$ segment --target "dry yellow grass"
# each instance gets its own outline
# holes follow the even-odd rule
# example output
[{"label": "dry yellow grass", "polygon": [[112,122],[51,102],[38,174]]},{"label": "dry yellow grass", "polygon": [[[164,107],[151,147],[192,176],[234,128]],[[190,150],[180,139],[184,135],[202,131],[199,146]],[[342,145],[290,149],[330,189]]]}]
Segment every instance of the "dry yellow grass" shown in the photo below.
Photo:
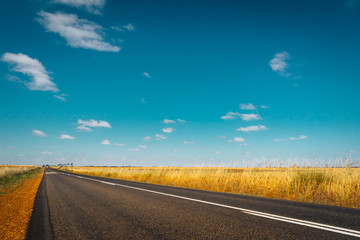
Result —
[{"label": "dry yellow grass", "polygon": [[67,171],[88,175],[98,176],[150,183],[212,191],[242,194],[297,201],[332,205],[355,208],[360,208],[360,168],[215,168],[203,167],[197,168],[161,167],[157,168],[127,167],[116,168],[110,167],[62,167],[61,169]]},{"label": "dry yellow grass", "polygon": [[16,186],[14,191],[7,192],[0,195],[0,239],[7,240],[25,239],[27,227],[30,219],[33,207],[35,196],[41,180],[44,171],[37,170],[31,174],[27,175],[23,178],[17,175],[17,178],[22,178],[15,181],[11,183],[19,186]]},{"label": "dry yellow grass", "polygon": [[0,165],[0,178],[7,176],[15,175],[16,174],[31,170],[32,169],[36,168],[39,166],[27,165]]}]

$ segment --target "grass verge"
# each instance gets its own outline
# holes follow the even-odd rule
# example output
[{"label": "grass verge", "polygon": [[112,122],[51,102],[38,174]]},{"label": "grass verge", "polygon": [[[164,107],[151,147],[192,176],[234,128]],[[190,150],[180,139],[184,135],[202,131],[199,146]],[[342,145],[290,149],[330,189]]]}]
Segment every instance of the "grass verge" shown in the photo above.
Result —
[{"label": "grass verge", "polygon": [[25,239],[27,227],[30,219],[33,207],[35,196],[43,175],[43,170],[38,167],[36,168],[32,167],[26,171],[22,171],[12,174],[6,175],[0,178],[0,187],[1,191],[0,198],[0,239],[6,240],[21,239]]},{"label": "grass verge", "polygon": [[0,167],[0,197],[5,194],[11,193],[21,186],[25,179],[29,178],[40,171],[40,168],[35,166],[20,166],[18,167],[14,166],[10,167],[6,166],[7,167]]}]

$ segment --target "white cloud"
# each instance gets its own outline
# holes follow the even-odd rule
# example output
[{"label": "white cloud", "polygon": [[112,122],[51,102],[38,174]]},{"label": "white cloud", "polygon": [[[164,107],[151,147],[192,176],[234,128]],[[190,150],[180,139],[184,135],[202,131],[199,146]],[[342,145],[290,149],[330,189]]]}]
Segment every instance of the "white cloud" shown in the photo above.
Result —
[{"label": "white cloud", "polygon": [[140,149],[138,148],[129,148],[126,150],[131,151],[140,151]]},{"label": "white cloud", "polygon": [[147,149],[148,147],[145,145],[139,145],[138,147],[143,149]]},{"label": "white cloud", "polygon": [[79,19],[77,15],[73,14],[69,14],[58,12],[54,14],[42,11],[37,14],[41,17],[38,21],[44,26],[47,31],[59,34],[62,37],[67,41],[67,44],[73,47],[78,48],[90,49],[99,51],[114,52],[119,52],[120,48],[112,45],[104,41],[103,37],[104,35],[103,27],[93,22],[89,21],[85,19]]},{"label": "white cloud", "polygon": [[161,134],[156,134],[155,136],[155,140],[159,140],[158,141],[167,139],[167,137]]},{"label": "white cloud", "polygon": [[221,117],[224,120],[233,120],[238,118],[239,116],[242,120],[246,121],[257,120],[261,119],[261,116],[258,114],[250,113],[252,114],[243,114],[236,112],[228,112],[226,115]]},{"label": "white cloud", "polygon": [[256,110],[257,109],[256,106],[255,106],[251,103],[247,103],[249,104],[240,104],[240,109],[245,110]]},{"label": "white cloud", "polygon": [[218,154],[222,153],[219,151],[214,152],[217,154]]},{"label": "white cloud", "polygon": [[175,119],[180,123],[186,123],[186,120],[180,119]]},{"label": "white cloud", "polygon": [[273,59],[270,60],[269,64],[273,71],[278,73],[282,76],[286,77],[290,76],[290,73],[286,73],[288,72],[286,71],[289,65],[287,61],[290,59],[290,55],[285,51],[277,53],[276,53]]},{"label": "white cloud", "polygon": [[221,116],[221,119],[226,120],[232,120],[236,119],[236,117],[228,115],[224,115],[226,116]]},{"label": "white cloud", "polygon": [[50,151],[44,151],[39,153],[43,154],[50,155],[54,153]]},{"label": "white cloud", "polygon": [[121,147],[125,145],[126,144],[118,143],[113,143],[117,146],[121,146]]},{"label": "white cloud", "polygon": [[101,140],[101,144],[105,145],[109,145],[110,143],[110,141],[106,139],[102,141]]},{"label": "white cloud", "polygon": [[150,74],[148,72],[144,72],[143,75],[144,76],[148,78],[150,78]]},{"label": "white cloud", "polygon": [[45,137],[48,135],[43,132],[44,131],[38,130],[34,130],[36,129],[32,130],[32,135],[36,136]]},{"label": "white cloud", "polygon": [[21,80],[20,79],[19,77],[8,74],[8,75],[5,76],[5,77],[8,81],[13,82],[25,84],[27,82],[25,82]]},{"label": "white cloud", "polygon": [[269,106],[261,105],[260,108],[265,109],[270,109],[270,107]]},{"label": "white cloud", "polygon": [[129,31],[133,31],[135,30],[135,26],[133,24],[129,23],[126,25],[124,25],[120,27],[116,26],[112,26],[111,28],[120,32],[122,32],[126,30]]},{"label": "white cloud", "polygon": [[189,141],[185,141],[182,143],[187,144],[195,144],[195,142]]},{"label": "white cloud", "polygon": [[261,116],[258,114],[240,114],[241,119],[245,121],[257,120],[261,119]]},{"label": "white cloud", "polygon": [[171,133],[176,129],[169,127],[168,128],[164,128],[161,130],[165,133]]},{"label": "white cloud", "polygon": [[147,102],[143,99],[145,98],[141,98],[141,102],[144,103],[145,103]]},{"label": "white cloud", "polygon": [[72,136],[65,134],[60,135],[58,138],[61,139],[64,139],[72,140],[76,139]]},{"label": "white cloud", "polygon": [[307,136],[303,135],[302,135],[298,137],[290,137],[289,140],[300,140],[308,138]]},{"label": "white cloud", "polygon": [[252,151],[248,150],[243,153],[247,154],[250,154],[251,152]]},{"label": "white cloud", "polygon": [[100,127],[111,128],[111,125],[106,121],[99,120],[99,121],[91,119],[87,121],[86,121],[79,119],[77,123],[79,125],[76,129],[80,131],[85,131],[90,132],[93,130],[90,128],[98,128]]},{"label": "white cloud", "polygon": [[81,125],[76,128],[76,129],[80,131],[91,132],[92,132],[92,129],[83,125]]},{"label": "white cloud", "polygon": [[143,138],[143,140],[148,141],[152,138],[149,136],[147,136]]},{"label": "white cloud", "polygon": [[244,138],[240,137],[234,137],[233,140],[229,140],[229,142],[243,143],[245,140]]},{"label": "white cloud", "polygon": [[164,118],[163,123],[168,124],[175,124],[177,123],[173,120],[167,119],[165,119]]},{"label": "white cloud", "polygon": [[263,125],[254,125],[256,126],[241,127],[237,129],[236,130],[236,131],[249,132],[254,131],[267,130],[267,127]]},{"label": "white cloud", "polygon": [[219,139],[226,139],[226,136],[218,136]]},{"label": "white cloud", "polygon": [[20,53],[16,54],[12,53],[6,53],[2,56],[1,60],[8,63],[12,65],[11,71],[19,72],[25,75],[30,76],[30,81],[24,83],[26,87],[31,90],[47,91],[58,92],[59,90],[56,85],[51,79],[48,73],[42,63],[36,59],[31,58],[27,55]]},{"label": "white cloud", "polygon": [[304,135],[302,135],[298,137],[290,137],[287,139],[273,139],[273,141],[278,142],[286,141],[291,140],[300,140],[307,139],[308,137]]},{"label": "white cloud", "polygon": [[100,10],[104,7],[105,3],[105,0],[53,0],[54,3],[57,3],[67,5],[73,7],[84,9],[92,13],[96,14],[100,14]]},{"label": "white cloud", "polygon": [[130,23],[128,23],[128,24],[123,26],[122,28],[127,30],[130,31],[134,31],[135,29],[134,25]]},{"label": "white cloud", "polygon": [[180,150],[178,149],[173,149],[173,152],[180,152]]},{"label": "white cloud", "polygon": [[66,98],[65,97],[69,95],[66,94],[62,94],[58,95],[53,95],[54,97],[60,100],[65,102],[66,100]]}]

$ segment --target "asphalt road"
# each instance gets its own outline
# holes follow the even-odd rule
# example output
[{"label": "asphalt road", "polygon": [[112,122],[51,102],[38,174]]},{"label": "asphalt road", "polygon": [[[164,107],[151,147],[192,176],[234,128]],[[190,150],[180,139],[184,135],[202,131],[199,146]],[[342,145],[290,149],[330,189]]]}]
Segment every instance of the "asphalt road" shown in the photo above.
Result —
[{"label": "asphalt road", "polygon": [[261,198],[178,188],[73,174],[47,169],[35,202],[34,211],[28,231],[27,239],[201,239],[346,239],[360,239],[360,211],[358,210]]}]

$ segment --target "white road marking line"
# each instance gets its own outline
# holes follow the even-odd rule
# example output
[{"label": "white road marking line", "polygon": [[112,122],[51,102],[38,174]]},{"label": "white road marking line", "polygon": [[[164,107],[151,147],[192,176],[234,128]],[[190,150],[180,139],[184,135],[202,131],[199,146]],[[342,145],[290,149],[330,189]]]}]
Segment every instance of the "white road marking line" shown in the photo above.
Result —
[{"label": "white road marking line", "polygon": [[342,234],[356,237],[360,238],[360,231],[349,229],[334,226],[330,225],[324,224],[292,218],[256,211],[251,210],[232,206],[202,200],[185,197],[161,192],[129,186],[121,184],[113,183],[95,179],[64,173],[59,173],[61,174],[75,177],[89,180],[111,185],[117,186],[148,192],[166,196],[187,200],[195,202],[205,203],[205,204],[217,206],[227,208],[241,211],[243,213],[261,217],[295,224],[310,227],[332,232],[334,232]]},{"label": "white road marking line", "polygon": [[358,237],[360,238],[360,235],[352,232],[358,232],[353,230],[347,229],[344,230],[346,231],[339,230],[335,230],[338,228],[333,226],[328,227],[324,227],[320,226],[323,224],[319,224],[311,222],[309,224],[307,223],[302,223],[302,221],[297,221],[287,220],[283,218],[273,217],[262,214],[250,213],[251,212],[242,211],[245,213],[253,215],[271,219],[275,220],[280,221],[291,223],[299,225],[306,226],[323,230],[334,232],[342,234],[351,236]]}]

